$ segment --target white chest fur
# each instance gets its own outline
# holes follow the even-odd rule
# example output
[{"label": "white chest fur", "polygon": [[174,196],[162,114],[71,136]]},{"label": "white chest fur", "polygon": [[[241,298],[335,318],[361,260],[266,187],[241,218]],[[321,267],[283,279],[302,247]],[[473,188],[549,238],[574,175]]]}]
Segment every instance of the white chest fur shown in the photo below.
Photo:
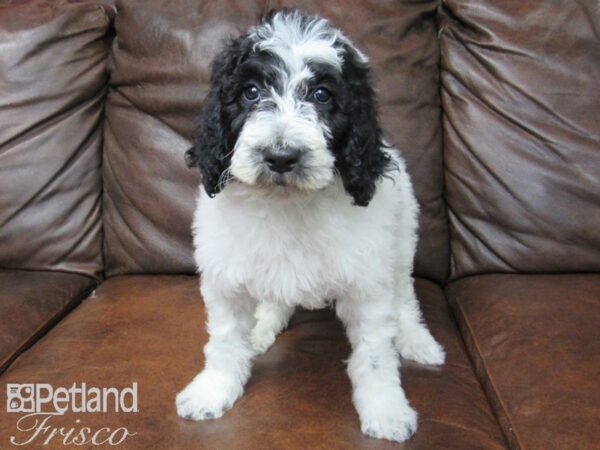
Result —
[{"label": "white chest fur", "polygon": [[[203,276],[212,276],[224,290],[250,296],[258,300],[274,301],[314,308],[323,306],[325,300],[342,295],[345,289],[351,289],[358,277],[369,276],[377,278],[377,274],[394,269],[399,248],[389,244],[399,240],[410,247],[414,247],[414,225],[403,220],[404,215],[413,220],[417,210],[412,201],[402,206],[404,196],[397,191],[410,186],[403,169],[394,176],[394,180],[384,179],[379,186],[375,196],[368,207],[356,207],[339,183],[304,197],[257,191],[242,184],[233,183],[213,199],[201,191],[193,224],[196,263]],[[407,232],[397,232],[399,226]]]}]

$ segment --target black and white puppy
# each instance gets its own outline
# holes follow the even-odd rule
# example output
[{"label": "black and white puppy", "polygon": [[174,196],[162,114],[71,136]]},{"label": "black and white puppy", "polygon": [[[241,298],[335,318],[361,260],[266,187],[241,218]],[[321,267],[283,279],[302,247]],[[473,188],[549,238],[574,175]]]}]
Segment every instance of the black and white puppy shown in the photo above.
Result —
[{"label": "black and white puppy", "polygon": [[403,442],[417,429],[417,415],[410,405],[400,384],[398,355],[426,364],[442,364],[446,355],[423,323],[411,276],[416,243],[418,207],[404,162],[396,151],[383,141],[376,114],[376,102],[367,57],[325,19],[292,10],[273,11],[245,34],[229,43],[213,62],[213,86],[205,102],[193,148],[186,153],[187,165],[200,167],[202,181],[193,226],[195,257],[201,276],[201,290],[207,310],[209,339],[205,347],[205,367],[175,399],[179,416],[196,420],[219,418],[241,396],[250,374],[253,356],[266,350],[286,325],[295,307],[320,308],[335,298],[335,308],[346,329],[353,349],[347,366],[353,389],[353,398],[364,434]]}]

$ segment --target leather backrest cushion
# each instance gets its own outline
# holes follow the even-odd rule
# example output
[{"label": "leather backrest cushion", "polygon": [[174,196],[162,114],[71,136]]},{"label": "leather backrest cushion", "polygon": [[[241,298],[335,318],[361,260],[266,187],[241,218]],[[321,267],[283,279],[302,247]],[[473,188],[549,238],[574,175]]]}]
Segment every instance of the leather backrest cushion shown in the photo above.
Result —
[{"label": "leather backrest cushion", "polygon": [[600,9],[597,0],[570,2],[555,0],[540,0],[504,2],[473,0],[444,0],[441,28],[441,60],[447,202],[449,207],[452,257],[452,277],[484,272],[545,272],[600,271]]},{"label": "leather backrest cushion", "polygon": [[0,5],[0,268],[70,271],[97,277],[102,273],[101,239],[101,133],[103,104],[107,81],[106,62],[109,48],[106,38],[110,20],[106,10],[93,2],[70,3],[62,0],[52,1],[29,1]]},{"label": "leather backrest cushion", "polygon": [[105,247],[108,274],[144,272],[194,272],[190,226],[199,180],[198,169],[186,169],[182,155],[190,145],[194,122],[209,87],[209,65],[225,37],[239,34],[255,23],[259,17],[271,8],[293,6],[324,15],[342,28],[370,57],[375,69],[383,125],[390,139],[404,151],[422,205],[421,238],[416,266],[416,273],[438,280],[445,279],[448,262],[448,247],[446,218],[442,198],[443,183],[438,68],[439,53],[435,22],[436,0],[403,6],[386,1],[307,1],[301,2],[229,1],[216,2],[195,0],[172,2],[165,0],[117,2],[116,35],[112,50],[111,87],[106,108],[107,120],[105,135],[104,173],[105,197],[104,201]]}]

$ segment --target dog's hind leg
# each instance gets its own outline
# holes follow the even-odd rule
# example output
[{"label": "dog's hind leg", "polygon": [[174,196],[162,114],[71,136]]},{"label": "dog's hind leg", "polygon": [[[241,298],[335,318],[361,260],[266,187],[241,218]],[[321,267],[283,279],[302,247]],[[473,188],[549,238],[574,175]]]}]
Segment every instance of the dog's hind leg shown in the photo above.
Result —
[{"label": "dog's hind leg", "polygon": [[423,364],[436,365],[440,365],[444,363],[445,359],[445,353],[442,347],[433,337],[423,321],[419,303],[414,288],[414,282],[411,277],[402,275],[398,280],[396,287],[396,292],[399,310],[398,321],[398,328],[395,340],[396,347],[403,358],[409,359]]},{"label": "dog's hind leg", "polygon": [[264,353],[274,342],[277,335],[286,328],[290,318],[294,312],[294,308],[282,303],[264,302],[259,302],[255,313],[256,323],[251,333],[250,339],[254,350],[257,354]]}]

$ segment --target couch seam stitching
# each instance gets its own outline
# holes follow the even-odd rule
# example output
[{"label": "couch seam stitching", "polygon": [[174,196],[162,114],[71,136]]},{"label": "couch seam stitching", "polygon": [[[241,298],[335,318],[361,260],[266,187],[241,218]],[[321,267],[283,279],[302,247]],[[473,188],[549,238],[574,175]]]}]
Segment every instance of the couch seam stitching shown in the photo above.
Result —
[{"label": "couch seam stitching", "polygon": [[[506,405],[501,397],[494,381],[494,378],[488,368],[484,358],[483,358],[481,350],[474,336],[473,329],[462,307],[459,302],[455,301],[455,305],[463,319],[463,322],[467,328],[470,335],[473,346],[476,351],[478,360],[486,374],[491,385],[496,398],[501,408],[501,411],[507,421],[510,425],[512,433],[519,448],[522,448],[521,440],[513,423],[507,411]],[[485,387],[483,391],[486,391]]]},{"label": "couch seam stitching", "polygon": [[50,318],[44,322],[25,338],[20,343],[15,351],[10,355],[0,362],[0,374],[5,373],[20,356],[40,341],[45,334],[55,327],[51,324],[57,325],[65,317],[97,288],[100,283],[95,282],[88,287],[83,289],[70,300]]}]

